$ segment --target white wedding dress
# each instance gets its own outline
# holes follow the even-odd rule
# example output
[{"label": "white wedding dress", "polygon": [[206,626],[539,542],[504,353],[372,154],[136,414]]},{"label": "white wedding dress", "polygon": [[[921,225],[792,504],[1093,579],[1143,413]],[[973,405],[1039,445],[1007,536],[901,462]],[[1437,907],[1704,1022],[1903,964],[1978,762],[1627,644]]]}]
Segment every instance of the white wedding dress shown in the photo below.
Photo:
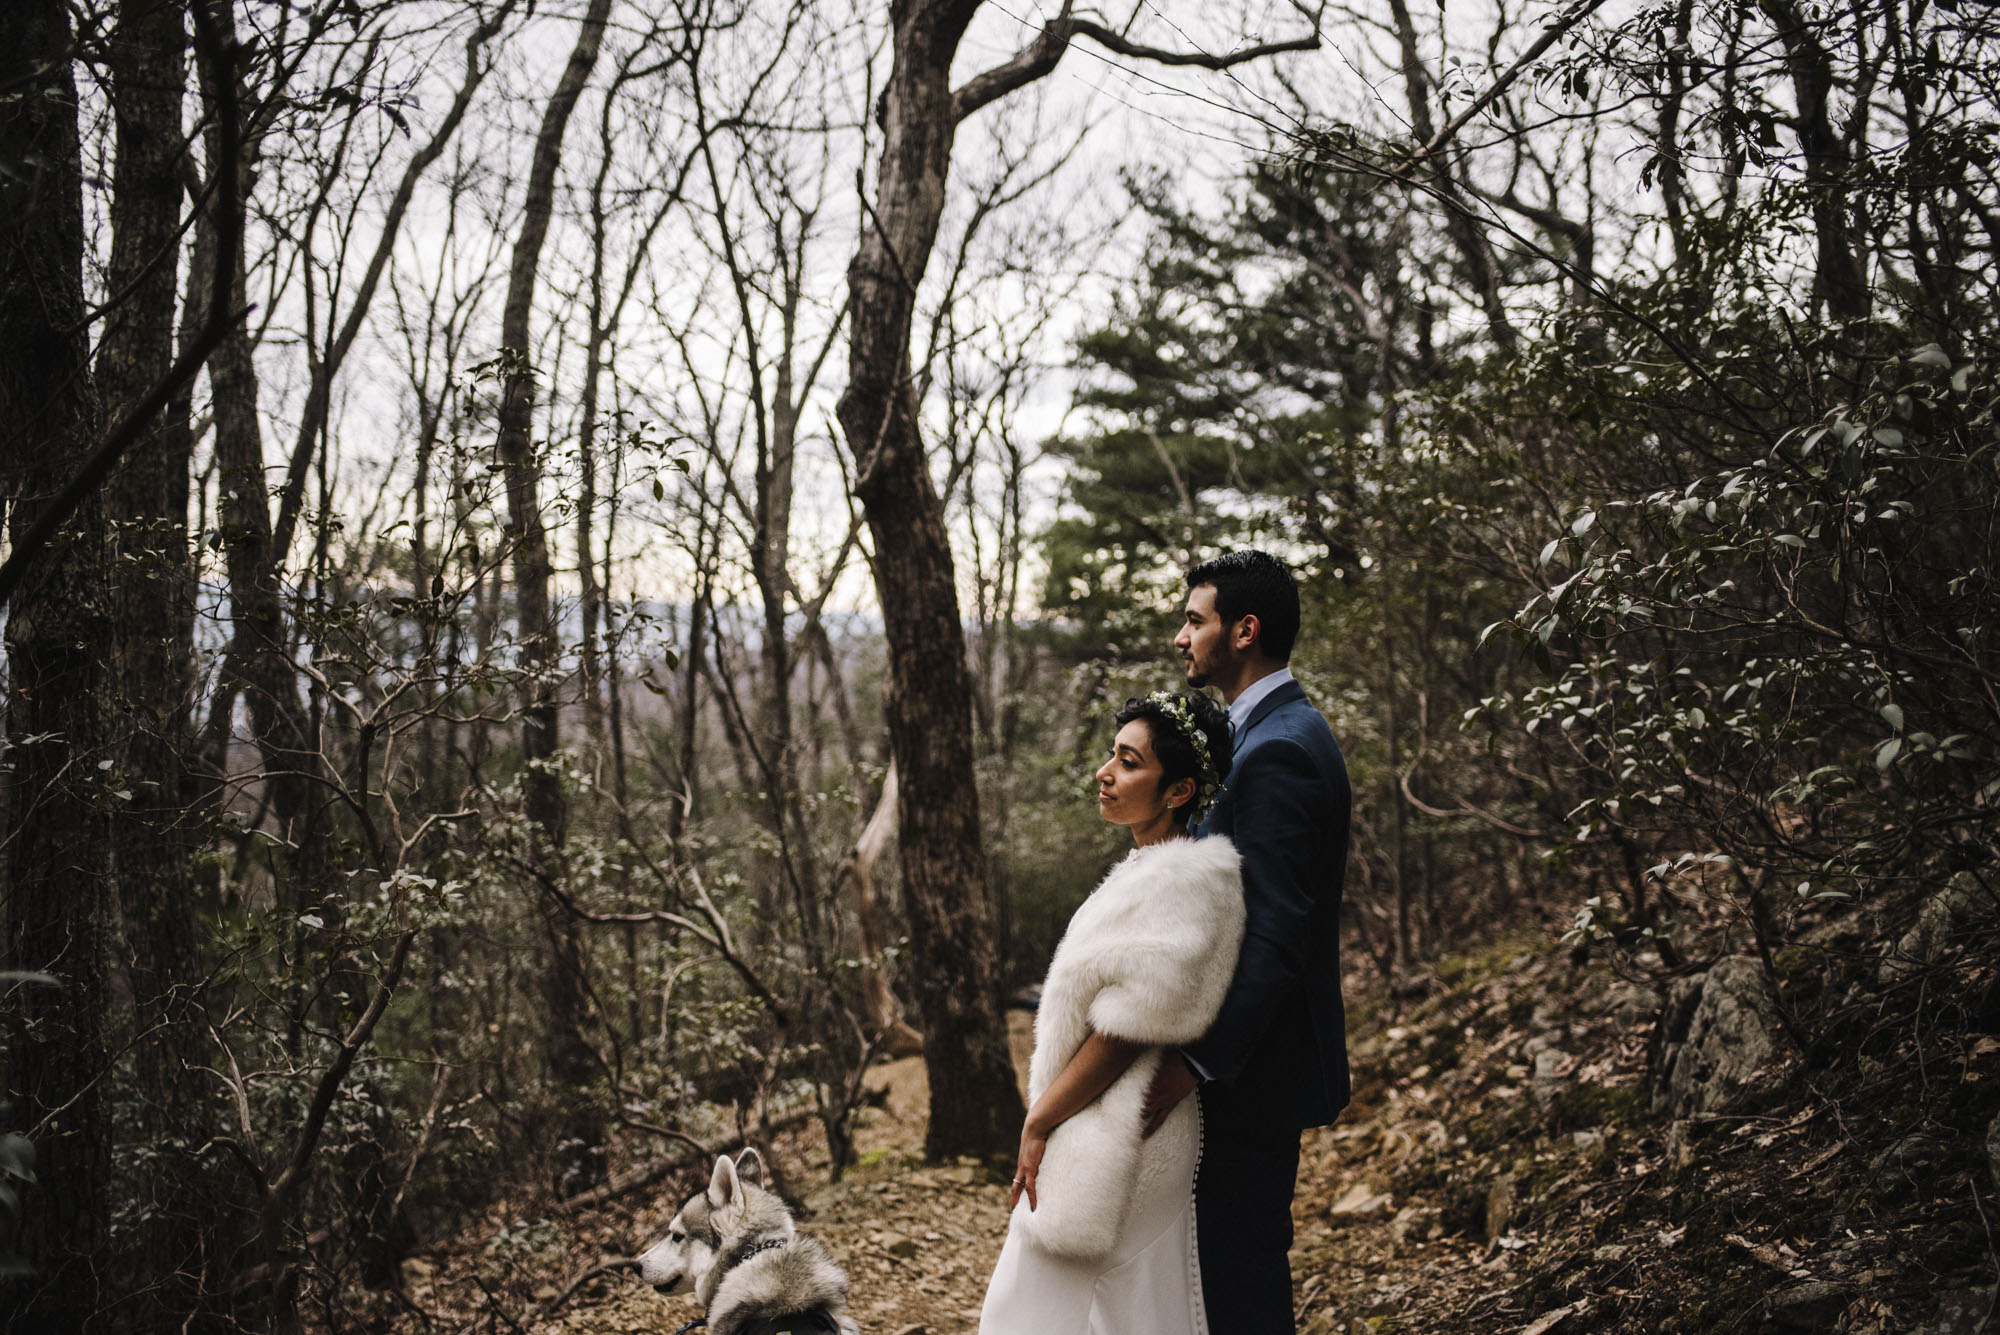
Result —
[{"label": "white wedding dress", "polygon": [[[1200,1145],[1198,1101],[1190,1096],[1170,1115],[1169,1122],[1143,1148],[1138,1189],[1120,1241],[1109,1256],[1097,1261],[1074,1260],[1045,1250],[1030,1237],[1020,1216],[1028,1210],[1025,1198],[1017,1208],[984,1303],[979,1335],[1207,1335],[1196,1243],[1193,1187]],[[1150,1154],[1156,1143],[1163,1154]]]},{"label": "white wedding dress", "polygon": [[1144,1096],[1165,1048],[1194,1041],[1212,1024],[1233,972],[1242,935],[1242,895],[1238,857],[1228,839],[1170,840],[1133,851],[1076,911],[1052,960],[1036,1017],[1036,1047],[1029,1074],[1030,1105],[1040,1098],[1092,1031],[1148,1045],[1150,1049],[1092,1103],[1052,1132],[1039,1172],[1037,1210],[1018,1202],[982,1311],[980,1335],[1207,1335],[1196,1247],[1194,1185],[1202,1140],[1197,1099],[1185,1099],[1151,1138],[1140,1139]]}]

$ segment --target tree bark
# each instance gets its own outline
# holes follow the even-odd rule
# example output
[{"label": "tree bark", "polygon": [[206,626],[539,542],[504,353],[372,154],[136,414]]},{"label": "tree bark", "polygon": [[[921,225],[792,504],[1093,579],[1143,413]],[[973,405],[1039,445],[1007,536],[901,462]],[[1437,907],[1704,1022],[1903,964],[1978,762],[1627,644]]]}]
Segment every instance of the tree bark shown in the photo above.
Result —
[{"label": "tree bark", "polygon": [[[155,1148],[136,1181],[138,1237],[119,1263],[131,1268],[140,1326],[183,1318],[200,1304],[203,1240],[202,1180],[191,1154],[207,1137],[189,1070],[200,1065],[203,1037],[195,980],[199,977],[193,857],[200,840],[192,759],[194,575],[188,536],[191,442],[184,396],[178,410],[159,415],[127,454],[105,491],[116,565],[113,696],[128,718],[123,753],[110,775],[122,796],[113,807],[113,855],[135,1011],[138,1117],[145,1140]],[[187,45],[185,5],[171,0],[123,0],[107,50],[116,133],[108,288],[119,297],[107,317],[96,373],[107,418],[123,417],[167,376],[174,359]],[[189,292],[203,293],[210,275],[197,266]]]},{"label": "tree bark", "polygon": [[574,1147],[559,1170],[565,1193],[587,1188],[602,1179],[605,1132],[602,1113],[587,1092],[598,1076],[598,1063],[584,1033],[588,1007],[582,947],[576,923],[555,889],[560,886],[567,806],[553,762],[558,745],[559,647],[550,602],[550,553],[538,495],[542,464],[530,440],[535,400],[534,371],[529,358],[532,306],[541,253],[549,229],[566,128],[601,48],[611,0],[590,0],[572,52],[544,114],[533,151],[521,229],[514,249],[501,333],[505,366],[496,447],[505,475],[523,686],[522,746],[524,803],[534,834],[541,918],[551,953],[545,979],[544,1051],[551,1078],[567,1105],[563,1111],[566,1143]]},{"label": "tree bark", "polygon": [[893,836],[896,816],[898,781],[893,764],[884,779],[881,797],[845,867],[852,889],[853,904],[860,936],[860,968],[864,1006],[882,1050],[893,1057],[913,1055],[923,1050],[923,1039],[904,1019],[902,1008],[889,983],[883,961],[888,943],[874,880],[875,871]]},{"label": "tree bark", "polygon": [[[1,1115],[7,1130],[27,1134],[37,1151],[36,1184],[24,1191],[15,1247],[36,1269],[0,1287],[0,1326],[18,1330],[82,1330],[101,1305],[99,1263],[110,1230],[110,1118],[99,1078],[109,1064],[104,1026],[111,862],[108,788],[98,762],[108,759],[110,552],[101,497],[85,496],[59,539],[27,569],[10,605],[4,634],[8,656],[5,911],[7,967],[46,973],[55,983],[8,982],[10,1032]],[[0,22],[0,85],[15,92],[0,102],[0,159],[27,168],[0,187],[0,359],[0,470],[4,468],[11,542],[18,543],[94,450],[97,414],[85,335],[80,147],[69,12],[62,0],[16,0]]]},{"label": "tree bark", "polygon": [[879,107],[884,136],[874,205],[850,271],[850,376],[836,411],[855,463],[855,486],[873,542],[875,580],[889,650],[884,706],[899,783],[898,807],[904,902],[911,935],[911,986],[922,1017],[932,1103],[925,1150],[933,1160],[960,1155],[1004,1157],[1014,1149],[1024,1112],[1010,1060],[999,996],[999,971],[986,895],[971,733],[972,696],[950,544],[919,428],[908,358],[916,290],[937,239],[956,120],[949,74],[954,54],[977,5],[933,1],[894,8],[893,67]]}]

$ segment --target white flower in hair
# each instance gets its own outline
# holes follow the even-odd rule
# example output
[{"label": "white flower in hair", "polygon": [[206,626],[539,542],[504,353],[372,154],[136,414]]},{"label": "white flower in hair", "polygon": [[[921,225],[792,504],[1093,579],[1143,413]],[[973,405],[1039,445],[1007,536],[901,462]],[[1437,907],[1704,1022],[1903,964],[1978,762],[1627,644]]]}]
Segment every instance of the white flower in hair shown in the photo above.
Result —
[{"label": "white flower in hair", "polygon": [[1195,751],[1200,768],[1196,793],[1189,816],[1190,825],[1199,822],[1220,790],[1220,774],[1213,757],[1206,734],[1198,725],[1184,698],[1168,691],[1155,691],[1147,698],[1164,712]]}]

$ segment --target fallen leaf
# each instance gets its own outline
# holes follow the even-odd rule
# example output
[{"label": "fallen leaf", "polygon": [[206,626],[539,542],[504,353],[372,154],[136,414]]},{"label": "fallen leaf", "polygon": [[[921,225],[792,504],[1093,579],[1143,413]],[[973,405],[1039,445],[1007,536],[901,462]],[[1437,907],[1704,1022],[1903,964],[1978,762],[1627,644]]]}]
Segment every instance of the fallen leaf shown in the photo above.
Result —
[{"label": "fallen leaf", "polygon": [[1583,1311],[1587,1305],[1587,1300],[1579,1300],[1538,1318],[1518,1331],[1516,1335],[1545,1335],[1568,1318]]}]

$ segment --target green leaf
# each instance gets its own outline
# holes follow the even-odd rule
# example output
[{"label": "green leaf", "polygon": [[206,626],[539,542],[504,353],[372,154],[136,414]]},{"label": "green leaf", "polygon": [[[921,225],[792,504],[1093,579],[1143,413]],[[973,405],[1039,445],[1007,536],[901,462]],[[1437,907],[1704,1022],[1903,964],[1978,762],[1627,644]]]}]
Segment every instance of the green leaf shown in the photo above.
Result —
[{"label": "green leaf", "polygon": [[1904,714],[1901,707],[1893,703],[1889,703],[1882,706],[1879,712],[1892,728],[1898,732],[1902,732],[1904,721]]},{"label": "green leaf", "polygon": [[1773,540],[1779,544],[1801,549],[1805,548],[1807,544],[1803,538],[1797,534],[1777,534]]},{"label": "green leaf", "polygon": [[1888,740],[1878,748],[1875,761],[1878,771],[1885,771],[1893,764],[1903,747],[1903,740],[1899,736]]},{"label": "green leaf", "polygon": [[1595,523],[1597,516],[1596,511],[1586,511],[1575,520],[1571,527],[1572,534],[1578,536],[1585,534]]}]

